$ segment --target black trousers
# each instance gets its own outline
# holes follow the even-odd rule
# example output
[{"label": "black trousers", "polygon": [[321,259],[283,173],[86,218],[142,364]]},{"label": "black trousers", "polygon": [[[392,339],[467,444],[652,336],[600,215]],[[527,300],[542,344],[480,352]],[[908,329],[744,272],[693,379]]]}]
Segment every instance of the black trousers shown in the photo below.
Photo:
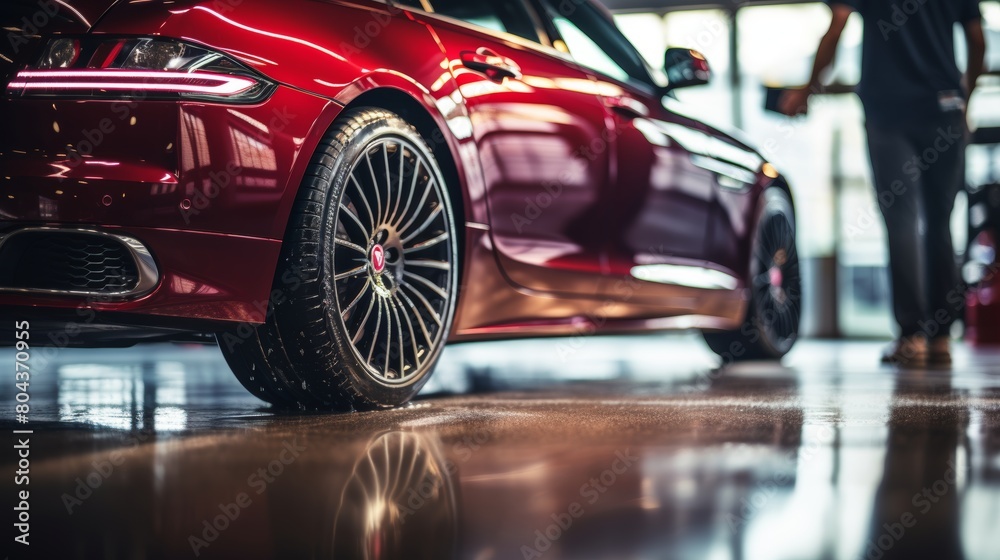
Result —
[{"label": "black trousers", "polygon": [[947,335],[963,306],[962,286],[958,274],[950,227],[950,221],[956,196],[964,184],[965,154],[969,133],[962,112],[951,112],[931,121],[923,120],[892,127],[867,124],[867,135],[878,201],[887,228],[892,299],[895,317],[903,337],[921,333],[931,337]]}]

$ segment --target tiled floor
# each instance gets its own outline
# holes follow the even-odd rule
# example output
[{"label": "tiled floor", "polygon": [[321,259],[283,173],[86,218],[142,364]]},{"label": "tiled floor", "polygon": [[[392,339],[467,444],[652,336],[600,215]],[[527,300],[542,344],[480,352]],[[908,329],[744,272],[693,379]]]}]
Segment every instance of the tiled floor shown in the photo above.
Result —
[{"label": "tiled floor", "polygon": [[[32,556],[40,558],[404,558],[811,559],[1000,559],[1000,353],[958,348],[953,371],[898,371],[878,366],[877,343],[802,342],[782,365],[757,363],[720,370],[696,336],[652,336],[465,344],[449,348],[433,381],[418,402],[397,411],[344,415],[275,413],[245,392],[231,376],[216,348],[160,346],[100,351],[37,352],[31,387],[30,539]],[[14,507],[15,452],[5,443],[0,493]],[[0,384],[0,428],[15,430],[12,383]],[[4,349],[0,361],[13,364],[13,353]]]}]

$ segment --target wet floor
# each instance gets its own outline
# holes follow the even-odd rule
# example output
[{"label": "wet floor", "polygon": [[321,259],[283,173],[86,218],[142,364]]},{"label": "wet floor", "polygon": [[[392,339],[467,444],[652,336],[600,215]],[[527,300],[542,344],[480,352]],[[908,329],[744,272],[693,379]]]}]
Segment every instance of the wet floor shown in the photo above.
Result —
[{"label": "wet floor", "polygon": [[[954,371],[897,372],[877,365],[879,344],[803,342],[785,362],[715,369],[715,360],[694,336],[655,336],[461,344],[447,349],[437,375],[419,400],[403,410],[345,415],[299,415],[275,413],[245,392],[228,371],[216,347],[147,346],[124,350],[37,352],[31,383],[31,418],[27,427],[14,423],[14,395],[9,383],[0,384],[0,426],[13,443],[12,429],[30,428],[30,547],[7,545],[11,558],[253,558],[684,559],[1000,559],[1000,353],[958,348]],[[15,452],[9,442],[0,461],[0,490],[9,528],[16,514]],[[13,353],[3,350],[0,359],[13,364]]]}]

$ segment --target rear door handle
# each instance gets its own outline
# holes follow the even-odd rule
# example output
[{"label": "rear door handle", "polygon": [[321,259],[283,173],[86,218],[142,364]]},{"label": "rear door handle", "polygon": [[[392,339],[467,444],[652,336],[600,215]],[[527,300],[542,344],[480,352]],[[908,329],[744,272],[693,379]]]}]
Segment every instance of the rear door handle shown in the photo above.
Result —
[{"label": "rear door handle", "polygon": [[513,60],[499,55],[487,47],[482,47],[474,51],[462,51],[461,58],[463,65],[470,69],[484,74],[493,81],[502,82],[504,78],[518,79],[522,77],[521,69]]}]

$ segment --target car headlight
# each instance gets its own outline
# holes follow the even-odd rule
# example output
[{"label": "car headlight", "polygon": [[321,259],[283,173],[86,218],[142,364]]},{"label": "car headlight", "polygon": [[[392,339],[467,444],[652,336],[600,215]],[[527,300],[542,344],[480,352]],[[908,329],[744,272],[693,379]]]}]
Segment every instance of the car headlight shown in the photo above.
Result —
[{"label": "car headlight", "polygon": [[8,94],[13,96],[103,99],[152,99],[163,100],[194,99],[232,103],[253,103],[261,101],[273,91],[275,85],[256,72],[225,54],[183,41],[160,38],[110,38],[88,37],[74,38],[62,37],[51,40],[46,44],[38,61],[19,72],[7,86]]},{"label": "car headlight", "polygon": [[80,50],[78,41],[74,39],[64,38],[50,41],[46,48],[42,57],[38,64],[39,68],[55,69],[58,68],[67,68],[73,65],[78,59]]}]

